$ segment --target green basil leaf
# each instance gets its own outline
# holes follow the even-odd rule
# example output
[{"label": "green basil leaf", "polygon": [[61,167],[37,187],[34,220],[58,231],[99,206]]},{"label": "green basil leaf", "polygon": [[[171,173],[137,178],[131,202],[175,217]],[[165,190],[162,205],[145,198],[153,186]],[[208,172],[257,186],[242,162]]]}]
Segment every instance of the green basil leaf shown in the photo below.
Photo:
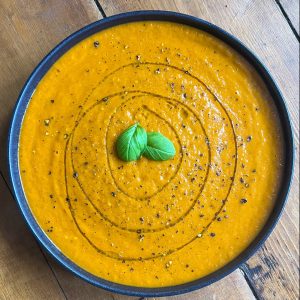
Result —
[{"label": "green basil leaf", "polygon": [[170,159],[174,157],[176,153],[175,147],[171,141],[159,132],[150,132],[148,133],[147,134],[147,145],[143,154],[145,157],[151,160],[162,161]]},{"label": "green basil leaf", "polygon": [[132,161],[136,160],[140,158],[147,144],[147,135],[145,129],[141,127],[138,123],[136,123],[124,131],[118,138],[116,144],[117,153],[119,158],[124,161]]}]

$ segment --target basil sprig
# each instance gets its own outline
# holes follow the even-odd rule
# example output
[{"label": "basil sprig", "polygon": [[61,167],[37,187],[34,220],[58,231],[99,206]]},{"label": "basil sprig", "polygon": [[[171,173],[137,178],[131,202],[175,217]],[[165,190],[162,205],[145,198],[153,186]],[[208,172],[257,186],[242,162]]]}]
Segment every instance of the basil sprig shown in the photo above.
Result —
[{"label": "basil sprig", "polygon": [[117,153],[119,158],[124,161],[131,161],[138,160],[142,155],[151,160],[162,161],[170,159],[174,157],[176,153],[175,147],[171,141],[159,132],[150,132],[146,133],[145,129],[141,127],[137,122],[124,131],[118,138],[116,143]]},{"label": "basil sprig", "polygon": [[175,148],[173,144],[170,140],[160,133],[158,132],[150,132],[148,133],[147,134],[147,145],[143,154],[145,157],[151,160],[162,161],[168,160],[174,157],[176,152]]},{"label": "basil sprig", "polygon": [[118,138],[116,144],[117,152],[120,159],[124,161],[133,161],[139,159],[144,151],[147,144],[147,135],[145,129],[141,127],[138,123],[136,123],[124,131]]}]

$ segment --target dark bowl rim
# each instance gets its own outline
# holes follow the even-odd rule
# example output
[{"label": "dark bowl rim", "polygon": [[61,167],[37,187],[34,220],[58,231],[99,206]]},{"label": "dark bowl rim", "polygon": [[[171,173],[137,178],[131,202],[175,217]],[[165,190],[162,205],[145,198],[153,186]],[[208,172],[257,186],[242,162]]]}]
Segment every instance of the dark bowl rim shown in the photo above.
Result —
[{"label": "dark bowl rim", "polygon": [[[8,138],[8,167],[14,195],[25,221],[40,244],[63,266],[77,276],[96,286],[112,292],[126,295],[144,297],[158,297],[182,294],[202,288],[223,278],[238,268],[250,258],[262,245],[271,233],[278,221],[285,206],[293,175],[294,154],[293,135],[290,119],[283,96],[269,72],[258,58],[241,42],[231,34],[216,26],[204,20],[188,15],[175,12],[150,10],[148,11],[136,11],[115,15],[92,23],[82,28],[66,38],[53,49],[36,67],[26,82],[18,98],[12,117]],[[210,33],[229,45],[243,56],[258,72],[269,90],[278,110],[285,141],[285,171],[280,190],[277,197],[275,206],[263,229],[247,248],[237,257],[220,269],[202,278],[183,284],[172,286],[156,288],[143,288],[114,283],[91,274],[79,267],[64,255],[50,240],[40,227],[31,212],[23,190],[20,175],[18,156],[19,136],[24,114],[33,92],[41,79],[54,62],[69,49],[85,38],[101,30],[121,24],[138,21],[166,21],[188,25]]]}]

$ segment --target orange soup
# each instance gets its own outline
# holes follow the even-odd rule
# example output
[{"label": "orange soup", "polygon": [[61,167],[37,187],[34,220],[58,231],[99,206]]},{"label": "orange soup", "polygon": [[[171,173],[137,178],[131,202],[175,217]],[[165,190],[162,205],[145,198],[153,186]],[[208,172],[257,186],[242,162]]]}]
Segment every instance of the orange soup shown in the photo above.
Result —
[{"label": "orange soup", "polygon": [[[169,22],[148,21],[125,24],[102,31],[80,42],[60,58],[50,69],[37,86],[24,117],[20,140],[19,157],[22,181],[27,200],[37,221],[53,243],[72,261],[90,273],[113,282],[142,287],[160,287],[180,284],[200,278],[222,267],[239,255],[253,240],[263,227],[273,208],[281,176],[282,150],[280,143],[281,132],[277,112],[267,89],[254,69],[236,52],[226,44],[213,36],[194,28]],[[126,163],[118,158],[115,147],[116,140],[123,131],[138,122],[149,132],[159,132],[173,142],[176,152],[174,158],[164,161],[155,161],[144,158]]]}]

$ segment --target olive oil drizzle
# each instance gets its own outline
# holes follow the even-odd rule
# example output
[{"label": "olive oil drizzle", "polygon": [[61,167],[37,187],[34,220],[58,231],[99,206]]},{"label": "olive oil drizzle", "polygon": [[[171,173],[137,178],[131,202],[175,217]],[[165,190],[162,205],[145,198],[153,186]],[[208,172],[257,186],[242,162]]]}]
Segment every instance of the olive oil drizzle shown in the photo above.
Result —
[{"label": "olive oil drizzle", "polygon": [[[80,111],[77,119],[71,133],[67,139],[64,151],[64,167],[65,175],[64,173],[65,181],[66,197],[69,209],[75,224],[80,233],[97,252],[114,259],[128,261],[151,260],[169,255],[180,250],[193,242],[205,233],[214,221],[216,221],[219,215],[222,211],[227,201],[234,183],[236,174],[238,157],[236,135],[233,122],[228,112],[219,99],[207,85],[197,77],[188,72],[170,64],[146,62],[141,62],[137,63],[133,63],[122,66],[105,76],[99,83],[100,84],[104,82],[107,78],[122,69],[129,66],[148,65],[163,66],[177,70],[189,76],[194,79],[206,88],[206,89],[218,103],[226,115],[229,120],[234,139],[234,146],[235,150],[234,161],[234,168],[229,188],[225,198],[222,203],[219,209],[211,220],[201,231],[201,232],[187,242],[180,246],[163,253],[157,253],[152,256],[142,257],[122,257],[117,253],[110,251],[105,251],[97,247],[86,235],[82,230],[77,222],[69,196],[67,169],[67,153],[71,139],[73,139],[74,133],[80,121],[86,115],[87,111],[82,112]],[[143,91],[122,91],[124,92],[113,94],[102,99],[120,95],[123,93],[148,93]],[[183,105],[185,105],[178,100],[150,93],[153,96],[159,97],[171,101],[176,101]],[[96,88],[91,90],[91,94],[85,99],[81,109],[82,110],[89,97]],[[202,187],[201,187],[203,191],[209,170],[209,166],[207,169],[206,178]],[[98,105],[101,101],[97,101],[92,107]],[[104,219],[103,214],[98,210],[97,210]],[[119,227],[118,224],[110,223],[113,225]],[[187,105],[186,107],[194,113]],[[124,230],[129,230],[125,228],[120,228]],[[163,229],[169,228],[165,226]],[[178,222],[182,220],[181,217]],[[184,217],[188,214],[187,212]],[[199,117],[198,119],[201,123]],[[96,209],[94,205],[92,206]]]}]

